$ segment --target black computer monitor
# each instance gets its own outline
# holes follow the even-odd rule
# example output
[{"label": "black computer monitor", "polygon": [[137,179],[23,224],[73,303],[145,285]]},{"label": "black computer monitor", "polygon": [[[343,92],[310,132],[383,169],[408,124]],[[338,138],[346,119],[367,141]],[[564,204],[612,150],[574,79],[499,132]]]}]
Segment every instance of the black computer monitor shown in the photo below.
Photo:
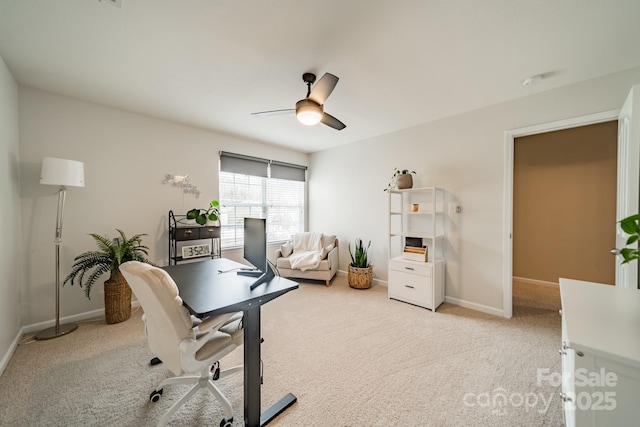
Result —
[{"label": "black computer monitor", "polygon": [[244,258],[256,268],[255,275],[259,277],[251,286],[251,290],[260,284],[268,281],[275,276],[271,269],[267,260],[267,245],[266,220],[258,218],[244,218]]},{"label": "black computer monitor", "polygon": [[266,223],[266,219],[252,218],[244,218],[244,258],[256,268],[262,272],[265,272],[267,268],[267,262]]}]

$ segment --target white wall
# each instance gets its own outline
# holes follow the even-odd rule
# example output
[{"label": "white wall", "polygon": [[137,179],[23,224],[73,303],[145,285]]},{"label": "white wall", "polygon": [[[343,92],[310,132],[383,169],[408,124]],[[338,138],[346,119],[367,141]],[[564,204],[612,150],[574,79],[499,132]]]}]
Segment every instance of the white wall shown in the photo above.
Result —
[{"label": "white wall", "polygon": [[[150,247],[150,257],[161,265],[167,265],[167,214],[170,209],[181,214],[194,207],[205,207],[211,199],[218,197],[218,152],[222,150],[306,165],[308,155],[210,131],[135,114],[29,88],[19,87],[20,152],[22,165],[22,254],[24,258],[21,306],[21,324],[25,326],[54,319],[55,296],[54,235],[57,195],[57,188],[38,184],[42,157],[59,157],[83,161],[85,165],[85,188],[69,188],[67,193],[61,254],[62,277],[66,276],[77,254],[96,247],[88,233],[97,233],[113,237],[117,227],[129,234],[146,233],[143,243]],[[93,288],[90,302],[78,286],[64,285],[61,294],[61,318],[104,308],[102,285],[105,277]],[[162,182],[166,174],[189,174],[189,181],[201,190],[200,199]]]},{"label": "white wall", "polygon": [[21,247],[20,242],[20,167],[18,121],[18,87],[2,58],[0,56],[0,207],[0,234],[2,241],[0,248],[0,372],[2,372],[8,356],[7,352],[16,338],[20,328],[19,298],[21,281],[19,272]]},{"label": "white wall", "polygon": [[310,155],[310,230],[336,233],[342,244],[340,268],[345,271],[349,262],[347,244],[358,238],[372,241],[372,257],[375,278],[387,281],[388,228],[386,187],[394,167],[415,170],[414,187],[435,185],[449,190],[452,199],[462,206],[462,214],[452,214],[447,250],[446,277],[446,295],[449,299],[478,309],[497,314],[502,314],[503,267],[504,132],[508,130],[620,108],[631,86],[640,82],[640,68],[549,91],[348,145]]},{"label": "white wall", "polygon": [[[68,272],[75,255],[94,247],[90,231],[112,236],[117,227],[128,233],[148,233],[145,243],[151,248],[151,258],[164,265],[167,257],[166,217],[168,209],[183,212],[218,196],[217,152],[225,150],[309,165],[309,230],[336,233],[341,242],[341,269],[345,271],[349,262],[348,244],[358,238],[372,241],[372,257],[376,279],[387,280],[387,195],[384,190],[394,167],[416,169],[415,186],[439,185],[451,191],[452,198],[463,206],[462,214],[452,216],[447,252],[446,297],[496,314],[502,311],[504,130],[620,108],[630,86],[640,82],[640,68],[626,72],[562,88],[311,155],[299,153],[214,132],[165,121],[23,87],[18,89],[20,146],[20,164],[15,152],[11,189],[0,188],[3,202],[17,191],[20,173],[22,233],[14,239],[14,251],[22,256],[13,258],[12,268],[22,260],[22,275],[8,280],[20,283],[20,326],[49,321],[54,318],[54,232],[57,189],[38,184],[41,157],[52,156],[84,161],[86,188],[69,188],[65,215],[61,264],[63,275]],[[61,296],[61,318],[103,308],[101,281],[88,301],[78,287],[63,286]],[[4,66],[0,72],[0,119],[17,120],[10,107],[15,84]],[[199,200],[161,182],[166,174],[187,174],[202,192]],[[17,137],[17,132],[3,126],[1,132],[9,132],[8,142]],[[15,236],[21,217],[14,211]],[[12,142],[0,152],[12,153]]]}]

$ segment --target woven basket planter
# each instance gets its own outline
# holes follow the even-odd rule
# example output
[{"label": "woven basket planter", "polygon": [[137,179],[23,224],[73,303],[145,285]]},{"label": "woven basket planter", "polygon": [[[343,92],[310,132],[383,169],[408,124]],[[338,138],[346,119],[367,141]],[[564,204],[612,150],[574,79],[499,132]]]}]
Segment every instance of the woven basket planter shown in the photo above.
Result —
[{"label": "woven basket planter", "polygon": [[352,267],[350,264],[348,267],[348,283],[350,287],[358,289],[367,289],[371,287],[373,279],[373,264],[368,267],[364,268]]},{"label": "woven basket planter", "polygon": [[409,189],[413,187],[413,179],[411,174],[399,174],[397,178],[397,188],[400,189]]},{"label": "woven basket planter", "polygon": [[128,320],[131,315],[131,302],[132,292],[125,278],[119,273],[116,280],[107,280],[104,284],[105,308],[105,319],[107,324],[113,324],[122,322]]}]

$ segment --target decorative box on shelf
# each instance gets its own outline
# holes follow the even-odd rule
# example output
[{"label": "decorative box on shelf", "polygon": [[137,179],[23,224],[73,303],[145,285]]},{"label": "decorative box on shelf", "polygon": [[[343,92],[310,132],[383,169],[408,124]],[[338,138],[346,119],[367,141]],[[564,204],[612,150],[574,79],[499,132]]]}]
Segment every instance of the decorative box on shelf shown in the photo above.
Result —
[{"label": "decorative box on shelf", "polygon": [[428,251],[427,247],[421,247],[405,246],[403,251],[402,258],[408,260],[422,262],[428,262]]}]

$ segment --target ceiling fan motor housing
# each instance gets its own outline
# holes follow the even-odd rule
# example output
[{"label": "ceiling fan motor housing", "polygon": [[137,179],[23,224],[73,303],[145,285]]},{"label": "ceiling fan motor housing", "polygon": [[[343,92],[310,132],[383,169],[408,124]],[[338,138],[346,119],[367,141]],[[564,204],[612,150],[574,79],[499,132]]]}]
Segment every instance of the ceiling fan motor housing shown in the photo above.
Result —
[{"label": "ceiling fan motor housing", "polygon": [[302,77],[304,82],[308,84],[313,84],[316,80],[316,75],[312,73],[310,73],[306,72],[308,73],[303,73],[303,75]]}]

